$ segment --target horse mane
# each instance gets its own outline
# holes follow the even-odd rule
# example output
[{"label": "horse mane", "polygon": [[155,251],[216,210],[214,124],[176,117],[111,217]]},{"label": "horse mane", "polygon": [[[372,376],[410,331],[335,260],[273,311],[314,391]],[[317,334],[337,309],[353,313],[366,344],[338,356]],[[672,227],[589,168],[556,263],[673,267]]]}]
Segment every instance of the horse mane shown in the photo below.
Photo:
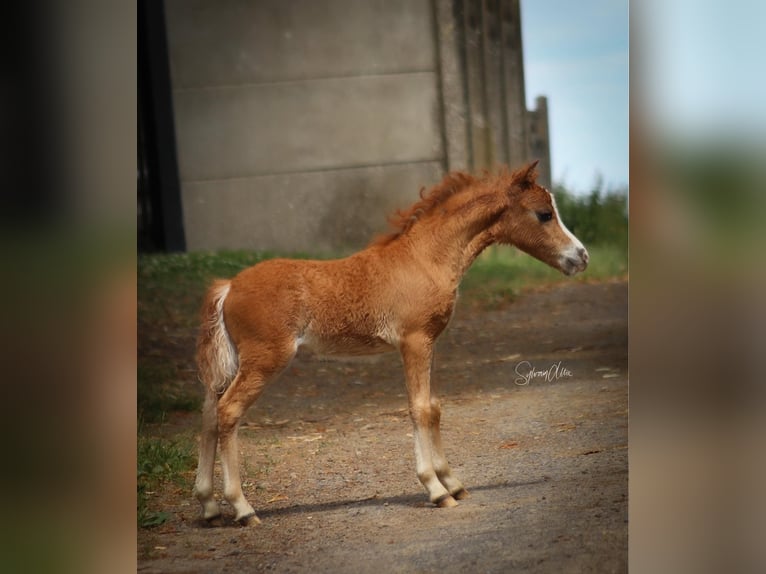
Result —
[{"label": "horse mane", "polygon": [[[421,199],[405,210],[399,209],[387,219],[393,230],[386,234],[379,235],[373,239],[370,245],[385,246],[405,234],[421,217],[434,211],[436,207],[443,204],[453,195],[464,190],[478,182],[485,182],[492,176],[485,170],[479,179],[465,172],[457,171],[450,172],[445,175],[441,182],[433,186],[426,194],[426,188],[422,187],[419,194]],[[515,186],[524,187],[535,182],[538,175],[536,168],[538,162],[534,161],[530,164],[519,168],[511,173],[505,166],[496,177],[497,182],[510,190]]]},{"label": "horse mane", "polygon": [[399,209],[387,219],[393,230],[389,233],[380,235],[373,239],[371,245],[387,245],[404,234],[424,215],[430,213],[438,206],[444,203],[451,196],[467,188],[476,182],[476,178],[465,172],[456,171],[447,173],[440,183],[436,184],[426,194],[426,188],[422,187],[419,194],[421,199],[405,210]]}]

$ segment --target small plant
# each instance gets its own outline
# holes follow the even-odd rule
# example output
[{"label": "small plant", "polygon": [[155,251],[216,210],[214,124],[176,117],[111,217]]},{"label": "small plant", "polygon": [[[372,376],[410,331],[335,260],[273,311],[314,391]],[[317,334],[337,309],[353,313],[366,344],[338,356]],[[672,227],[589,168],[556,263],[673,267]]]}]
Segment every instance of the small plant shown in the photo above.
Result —
[{"label": "small plant", "polygon": [[168,482],[185,485],[188,481],[187,472],[193,469],[194,461],[194,450],[191,441],[187,439],[170,440],[152,437],[143,437],[139,436],[137,454],[137,514],[139,528],[147,528],[160,525],[169,519],[170,515],[166,512],[149,509],[148,498],[152,492]]}]

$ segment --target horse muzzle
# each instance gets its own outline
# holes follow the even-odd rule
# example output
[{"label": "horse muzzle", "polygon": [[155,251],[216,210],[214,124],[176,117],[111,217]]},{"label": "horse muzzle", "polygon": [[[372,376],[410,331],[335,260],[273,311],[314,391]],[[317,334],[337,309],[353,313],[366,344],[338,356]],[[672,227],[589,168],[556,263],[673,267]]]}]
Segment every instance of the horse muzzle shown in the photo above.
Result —
[{"label": "horse muzzle", "polygon": [[587,267],[589,259],[589,255],[586,249],[582,246],[577,246],[569,249],[560,256],[559,261],[560,270],[567,276],[571,276],[584,271]]}]

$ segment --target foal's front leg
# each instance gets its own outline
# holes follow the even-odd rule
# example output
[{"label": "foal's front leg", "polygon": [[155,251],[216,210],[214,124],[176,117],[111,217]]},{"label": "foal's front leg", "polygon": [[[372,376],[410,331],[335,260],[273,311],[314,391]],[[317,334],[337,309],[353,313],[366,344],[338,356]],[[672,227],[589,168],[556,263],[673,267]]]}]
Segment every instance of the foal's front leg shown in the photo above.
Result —
[{"label": "foal's front leg", "polygon": [[433,341],[425,335],[417,334],[407,337],[401,344],[401,351],[404,367],[409,400],[410,413],[414,429],[416,464],[418,478],[428,492],[430,501],[441,507],[450,507],[458,504],[439,479],[434,466],[434,451],[431,431],[432,417],[432,407],[430,395],[430,375],[433,347]]}]

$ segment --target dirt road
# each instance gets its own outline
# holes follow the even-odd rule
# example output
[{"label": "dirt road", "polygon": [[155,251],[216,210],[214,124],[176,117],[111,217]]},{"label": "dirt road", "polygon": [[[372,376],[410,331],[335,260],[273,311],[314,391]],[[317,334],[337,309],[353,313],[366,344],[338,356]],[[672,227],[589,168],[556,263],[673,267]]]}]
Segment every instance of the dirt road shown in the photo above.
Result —
[{"label": "dirt road", "polygon": [[[245,491],[263,523],[246,529],[226,518],[222,527],[208,528],[199,521],[200,509],[189,492],[171,490],[157,494],[172,518],[159,528],[139,531],[139,572],[158,572],[623,572],[627,571],[628,401],[627,346],[627,282],[593,284],[570,283],[522,296],[505,310],[488,312],[460,308],[437,348],[434,381],[443,405],[443,436],[449,461],[472,495],[453,510],[432,508],[415,474],[413,444],[399,357],[387,354],[372,362],[327,362],[300,355],[284,376],[263,394],[240,431]],[[199,424],[198,414],[170,421],[180,429]],[[220,493],[220,466],[216,470]]]}]

